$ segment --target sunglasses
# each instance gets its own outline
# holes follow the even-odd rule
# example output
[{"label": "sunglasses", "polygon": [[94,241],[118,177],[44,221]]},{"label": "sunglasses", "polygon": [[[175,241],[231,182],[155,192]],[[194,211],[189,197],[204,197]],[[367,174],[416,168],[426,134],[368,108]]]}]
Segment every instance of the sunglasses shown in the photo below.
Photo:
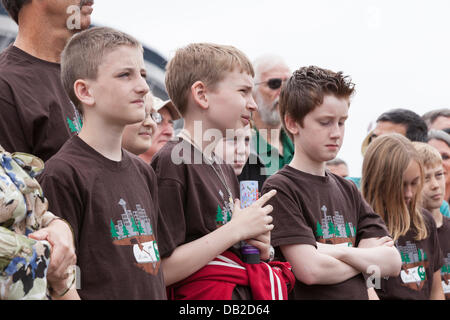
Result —
[{"label": "sunglasses", "polygon": [[273,90],[279,89],[284,81],[283,79],[279,78],[273,78],[263,82],[257,83],[254,85],[267,84],[268,87]]}]

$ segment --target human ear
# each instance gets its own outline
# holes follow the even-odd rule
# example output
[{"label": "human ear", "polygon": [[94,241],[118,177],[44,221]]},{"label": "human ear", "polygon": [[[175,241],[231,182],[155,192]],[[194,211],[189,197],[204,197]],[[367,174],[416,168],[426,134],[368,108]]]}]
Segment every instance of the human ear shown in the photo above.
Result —
[{"label": "human ear", "polygon": [[75,81],[74,86],[74,92],[77,97],[82,104],[88,106],[93,106],[95,103],[95,99],[91,92],[88,82],[84,80],[78,79],[80,80]]},{"label": "human ear", "polygon": [[194,101],[203,109],[208,109],[209,106],[206,91],[206,85],[201,81],[196,81],[191,87],[191,91]]},{"label": "human ear", "polygon": [[285,125],[287,130],[293,135],[297,135],[299,132],[299,125],[290,115],[286,114],[285,113],[284,119]]}]

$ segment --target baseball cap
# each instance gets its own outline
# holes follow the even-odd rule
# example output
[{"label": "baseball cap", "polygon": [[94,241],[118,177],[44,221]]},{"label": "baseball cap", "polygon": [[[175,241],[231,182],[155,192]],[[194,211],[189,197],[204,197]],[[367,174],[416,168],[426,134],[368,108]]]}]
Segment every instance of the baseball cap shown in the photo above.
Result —
[{"label": "baseball cap", "polygon": [[168,100],[164,101],[161,99],[157,97],[153,96],[153,107],[157,113],[158,112],[164,107],[167,107],[174,121],[181,118],[181,115],[178,110],[175,106],[171,100]]}]

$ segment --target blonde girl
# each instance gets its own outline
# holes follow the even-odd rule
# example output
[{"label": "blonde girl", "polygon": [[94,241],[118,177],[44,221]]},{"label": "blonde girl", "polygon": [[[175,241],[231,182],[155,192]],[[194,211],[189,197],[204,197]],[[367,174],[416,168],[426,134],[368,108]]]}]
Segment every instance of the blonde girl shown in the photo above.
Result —
[{"label": "blonde girl", "polygon": [[438,239],[436,225],[432,216],[428,211],[421,209],[420,204],[423,181],[423,168],[419,155],[411,142],[401,134],[390,134],[378,137],[370,144],[364,157],[361,190],[365,199],[384,220],[402,258],[402,268],[400,276],[380,279],[379,286],[376,291],[380,299],[444,299],[440,278],[440,269],[443,262],[443,258]]}]

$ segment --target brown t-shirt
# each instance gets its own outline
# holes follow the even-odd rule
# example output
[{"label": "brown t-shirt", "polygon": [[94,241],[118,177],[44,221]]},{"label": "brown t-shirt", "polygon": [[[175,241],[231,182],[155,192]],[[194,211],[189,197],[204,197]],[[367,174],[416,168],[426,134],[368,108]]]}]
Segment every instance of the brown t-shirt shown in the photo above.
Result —
[{"label": "brown t-shirt", "polygon": [[[306,244],[316,246],[316,242],[338,245],[358,246],[360,240],[368,238],[381,237],[389,235],[386,227],[379,215],[375,213],[363,198],[353,183],[327,171],[325,176],[312,175],[298,170],[290,166],[285,166],[282,170],[267,179],[262,190],[263,194],[273,189],[277,189],[277,194],[268,203],[274,207],[272,214],[274,227],[272,234],[272,244],[276,249],[277,255],[281,260],[285,260],[279,246],[294,244]],[[368,299],[366,283],[362,274],[358,275],[340,283],[332,285],[307,285],[297,280],[295,287],[289,298],[294,299]]]},{"label": "brown t-shirt", "polygon": [[402,267],[399,277],[389,277],[381,279],[381,289],[375,289],[380,299],[429,300],[431,292],[434,273],[442,267],[443,263],[443,258],[440,246],[435,222],[431,214],[427,210],[422,210],[423,215],[428,231],[428,236],[425,240],[418,241],[414,239],[416,232],[412,227],[405,236],[400,237],[395,244],[402,258]]},{"label": "brown t-shirt", "polygon": [[81,121],[79,116],[63,88],[60,76],[60,65],[42,60],[32,56],[12,45],[0,53],[0,143],[8,152],[24,152],[32,154],[46,161],[59,150],[64,143],[76,132],[81,129]]},{"label": "brown t-shirt", "polygon": [[[160,253],[162,258],[169,257],[177,247],[200,238],[212,232],[226,223],[231,219],[234,200],[230,200],[226,186],[230,189],[232,199],[239,198],[239,186],[236,175],[230,165],[214,163],[214,168],[203,160],[201,152],[184,139],[176,138],[168,143],[153,157],[151,164],[155,171],[158,181],[159,200],[161,219],[165,221],[169,232],[163,234],[158,232],[158,238],[160,242]],[[233,299],[249,299],[249,294],[248,288],[238,287],[233,294]],[[239,251],[234,248],[229,248],[235,253],[240,255]],[[225,184],[220,180],[225,179]]]},{"label": "brown t-shirt", "polygon": [[439,241],[443,255],[444,263],[441,269],[441,277],[443,289],[446,299],[450,301],[450,218],[443,217],[443,222],[442,226],[438,228],[438,233]]},{"label": "brown t-shirt", "polygon": [[159,209],[158,204],[156,177],[151,167],[135,156],[123,150],[121,162],[116,162],[105,158],[77,136],[73,136],[54,157],[47,161],[45,169],[39,179],[50,206],[50,210],[68,221],[74,230],[77,260],[81,273],[81,287],[78,291],[81,299],[166,299],[166,294],[156,233],[164,226],[157,219]]}]

